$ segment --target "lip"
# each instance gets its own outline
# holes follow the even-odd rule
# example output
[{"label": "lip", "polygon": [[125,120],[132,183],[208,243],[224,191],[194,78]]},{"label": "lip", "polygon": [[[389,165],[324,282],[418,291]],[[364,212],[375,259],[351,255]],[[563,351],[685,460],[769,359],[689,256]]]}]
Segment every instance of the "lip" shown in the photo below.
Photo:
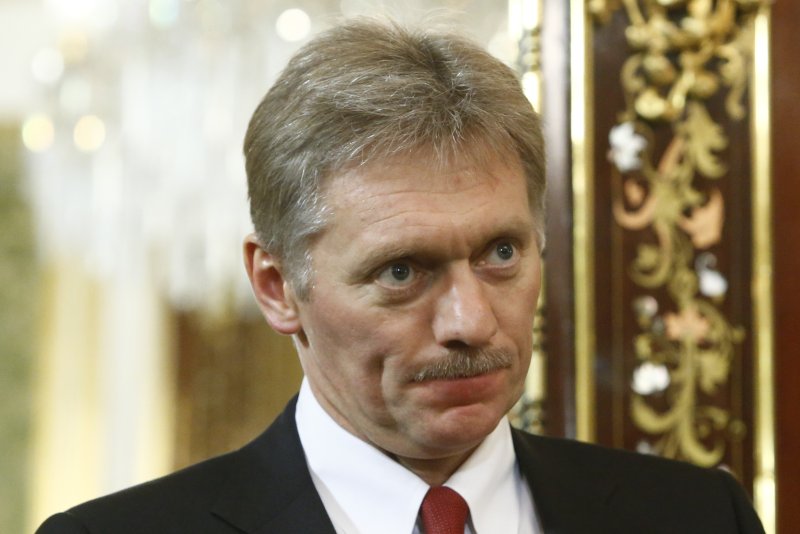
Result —
[{"label": "lip", "polygon": [[416,383],[414,387],[420,389],[425,396],[429,396],[436,403],[455,405],[465,405],[484,401],[500,393],[504,385],[504,375],[507,369],[498,369],[493,371],[470,377],[451,379],[434,379]]}]

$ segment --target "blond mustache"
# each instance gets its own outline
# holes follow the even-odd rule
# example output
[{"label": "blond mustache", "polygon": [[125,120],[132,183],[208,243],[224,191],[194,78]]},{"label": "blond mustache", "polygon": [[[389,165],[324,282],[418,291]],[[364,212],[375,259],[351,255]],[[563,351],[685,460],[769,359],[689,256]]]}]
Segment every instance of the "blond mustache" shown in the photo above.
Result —
[{"label": "blond mustache", "polygon": [[412,382],[423,382],[429,380],[435,380],[465,378],[471,377],[511,367],[514,358],[508,351],[500,349],[469,349],[451,351],[443,358],[424,367],[412,376]]}]

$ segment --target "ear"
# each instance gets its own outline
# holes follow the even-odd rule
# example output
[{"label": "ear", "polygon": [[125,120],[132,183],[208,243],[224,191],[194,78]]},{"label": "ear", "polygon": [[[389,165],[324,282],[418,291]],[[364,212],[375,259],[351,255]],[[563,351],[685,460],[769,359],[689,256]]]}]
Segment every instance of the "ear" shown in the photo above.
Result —
[{"label": "ear", "polygon": [[287,335],[297,334],[301,329],[296,303],[296,299],[288,281],[284,277],[278,260],[262,248],[254,234],[250,234],[244,240],[244,257],[246,270],[252,286],[256,300],[265,318],[272,328],[279,333]]}]

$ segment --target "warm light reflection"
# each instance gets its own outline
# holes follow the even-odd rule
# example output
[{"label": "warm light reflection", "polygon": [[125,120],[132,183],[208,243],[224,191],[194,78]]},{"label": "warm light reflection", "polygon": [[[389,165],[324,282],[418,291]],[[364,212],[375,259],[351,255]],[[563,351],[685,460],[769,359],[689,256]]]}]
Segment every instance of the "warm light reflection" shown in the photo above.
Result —
[{"label": "warm light reflection", "polygon": [[55,131],[52,120],[46,114],[37,114],[30,117],[23,123],[22,130],[22,136],[23,142],[27,149],[34,152],[41,152],[47,150],[53,144]]},{"label": "warm light reflection", "polygon": [[65,62],[74,64],[82,62],[86,57],[88,53],[89,43],[88,38],[86,33],[82,31],[71,30],[65,32],[60,35],[59,40],[58,47]]},{"label": "warm light reflection", "polygon": [[522,77],[521,83],[524,93],[528,99],[534,106],[537,111],[541,111],[541,82],[539,73],[533,72],[526,72]]},{"label": "warm light reflection", "polygon": [[291,42],[299,41],[307,37],[310,32],[311,26],[310,18],[306,12],[301,9],[296,8],[292,8],[286,10],[280,14],[276,21],[276,31],[279,37],[286,41]]},{"label": "warm light reflection", "polygon": [[104,122],[98,117],[94,115],[87,115],[80,118],[74,127],[73,138],[76,147],[83,152],[90,152],[95,151],[103,145],[106,137],[106,130]]}]

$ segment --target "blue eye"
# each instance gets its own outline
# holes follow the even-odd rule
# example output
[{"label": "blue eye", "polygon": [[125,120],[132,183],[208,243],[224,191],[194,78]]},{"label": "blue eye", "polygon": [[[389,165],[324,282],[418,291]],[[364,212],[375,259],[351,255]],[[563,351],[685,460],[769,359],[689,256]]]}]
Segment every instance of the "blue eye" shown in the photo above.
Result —
[{"label": "blue eye", "polygon": [[496,243],[485,261],[490,264],[504,264],[508,263],[514,259],[516,255],[516,248],[512,243],[504,241]]},{"label": "blue eye", "polygon": [[377,280],[384,285],[397,287],[409,285],[416,279],[416,272],[408,263],[398,262],[390,265],[378,274]]},{"label": "blue eye", "polygon": [[398,281],[405,281],[411,274],[411,270],[409,266],[405,264],[396,264],[389,267],[390,274],[392,278]]},{"label": "blue eye", "polygon": [[514,248],[511,244],[507,243],[503,243],[498,245],[496,249],[498,257],[504,260],[508,260],[512,258],[514,254]]}]

